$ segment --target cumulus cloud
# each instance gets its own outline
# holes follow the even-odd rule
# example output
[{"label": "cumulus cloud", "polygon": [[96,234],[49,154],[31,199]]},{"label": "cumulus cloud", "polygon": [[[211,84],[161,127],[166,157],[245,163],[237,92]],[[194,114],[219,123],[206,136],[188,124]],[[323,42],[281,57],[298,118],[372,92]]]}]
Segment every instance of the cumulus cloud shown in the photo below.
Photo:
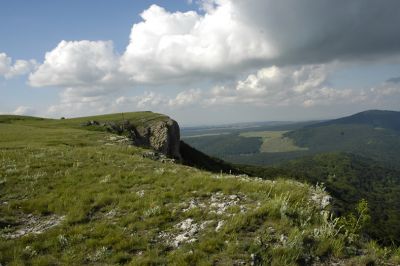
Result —
[{"label": "cumulus cloud", "polygon": [[167,109],[172,108],[172,109],[185,107],[193,105],[202,104],[204,100],[203,97],[203,93],[198,89],[190,89],[183,91],[179,92],[175,97],[166,96],[165,94],[158,93],[151,91],[147,91],[140,95],[132,97],[127,97],[123,96],[119,97],[115,100],[115,105],[120,106],[129,105],[135,108],[144,109],[148,108],[152,108]]},{"label": "cumulus cloud", "polygon": [[35,72],[30,75],[29,80],[31,86],[38,87],[46,86],[75,87],[89,87],[103,85],[103,86],[113,82],[115,78],[115,74],[118,64],[118,59],[114,52],[112,41],[85,41],[61,41],[56,48],[46,54],[44,62],[38,68]]},{"label": "cumulus cloud", "polygon": [[62,93],[61,98],[61,102],[50,106],[44,112],[48,116],[55,117],[59,117],[63,116],[72,117],[87,115],[96,115],[104,113],[109,113],[119,111],[114,108],[111,97],[102,95],[81,97],[78,92],[74,92],[73,90],[67,90]]},{"label": "cumulus cloud", "polygon": [[183,13],[179,12],[171,13],[159,6],[153,5],[141,14],[143,22],[133,25],[129,44],[121,58],[121,70],[127,74],[133,79],[142,82],[158,82],[170,79],[174,80],[188,78],[195,79],[199,76],[203,77],[207,75],[226,75],[250,62],[267,58],[272,58],[275,54],[275,50],[258,30],[241,21],[240,13],[235,10],[233,2],[227,1],[220,1],[219,5],[207,5],[207,12],[204,16],[192,11]]},{"label": "cumulus cloud", "polygon": [[154,4],[141,14],[142,21],[133,25],[130,36],[130,41],[124,53],[120,56],[116,55],[111,41],[79,41],[71,42],[63,41],[53,50],[47,53],[44,62],[30,78],[30,85],[35,86],[78,86],[96,84],[111,84],[154,83],[184,81],[191,81],[203,78],[233,78],[246,71],[263,66],[319,63],[334,60],[351,60],[385,54],[396,54],[400,53],[398,27],[400,20],[398,13],[400,2],[396,0],[388,0],[383,4],[374,0],[335,1],[327,0],[281,0],[255,0],[250,4],[244,0],[204,0],[199,2],[204,13],[195,11],[181,12],[170,12]]},{"label": "cumulus cloud", "polygon": [[369,91],[375,95],[376,95],[376,98],[380,100],[386,98],[399,102],[400,98],[400,82],[388,82],[388,81],[378,86],[371,88]]},{"label": "cumulus cloud", "polygon": [[101,95],[97,95],[93,93],[92,88],[88,89],[88,93],[84,96],[81,96],[83,90],[77,90],[73,88],[68,88],[61,93],[61,102],[51,106],[45,111],[46,115],[54,117],[61,116],[77,116],[106,113],[131,111],[140,110],[151,110],[161,112],[167,112],[178,109],[185,108],[189,108],[195,106],[205,106],[205,99],[202,91],[198,89],[191,89],[182,91],[173,96],[169,96],[162,93],[151,91],[146,91],[141,94],[135,96]]},{"label": "cumulus cloud", "polygon": [[202,99],[202,94],[201,90],[197,89],[189,89],[191,90],[183,91],[177,94],[175,98],[171,99],[167,102],[170,107],[177,108],[184,107],[199,103]]},{"label": "cumulus cloud", "polygon": [[[397,86],[387,85],[398,81],[394,79],[372,90],[336,89],[328,84],[331,62],[356,61],[373,58],[384,58],[400,54],[400,37],[398,33],[400,0],[386,0],[384,4],[375,0],[334,1],[328,0],[253,0],[250,5],[247,0],[199,0],[200,11],[172,12],[154,4],[141,13],[142,21],[132,26],[128,45],[121,55],[116,52],[111,41],[61,41],[53,50],[46,53],[44,61],[29,78],[29,84],[36,87],[51,86],[65,88],[61,95],[61,104],[66,111],[76,105],[76,110],[110,108],[117,108],[129,104],[138,108],[176,108],[194,105],[231,104],[252,104],[262,106],[285,106],[294,104],[306,107],[331,104],[337,102],[355,102],[370,99],[385,92],[395,93]],[[198,81],[220,84],[211,90],[186,90],[174,96],[157,93],[149,91],[134,97],[104,97],[122,88],[144,88],[142,84],[187,84],[191,87],[197,87]],[[0,74],[2,67],[0,60]]]},{"label": "cumulus cloud", "polygon": [[254,74],[250,74],[246,79],[240,80],[231,86],[217,86],[212,89],[204,103],[211,105],[224,104],[248,104],[262,106],[298,106],[309,107],[317,105],[327,105],[341,103],[353,103],[372,99],[371,94],[368,94],[366,90],[349,89],[338,89],[330,87],[328,80],[330,74],[335,67],[331,65],[309,65],[298,67],[279,67],[275,66],[261,69]]},{"label": "cumulus cloud", "polygon": [[10,79],[14,77],[23,75],[27,74],[33,70],[37,65],[37,62],[34,60],[16,60],[13,64],[12,58],[8,56],[4,53],[0,53],[0,76],[2,76],[7,79]]},{"label": "cumulus cloud", "polygon": [[221,103],[248,103],[260,105],[286,105],[296,103],[310,103],[310,96],[316,97],[316,94],[320,94],[321,89],[325,88],[327,75],[327,67],[323,65],[311,65],[298,68],[289,67],[285,68],[281,68],[274,66],[258,70],[255,74],[251,74],[243,80],[239,80],[234,86],[218,86],[213,88],[211,92],[210,103],[218,104]]},{"label": "cumulus cloud", "polygon": [[298,106],[309,107],[319,105],[328,105],[336,103],[341,100],[344,103],[352,103],[372,99],[371,94],[367,95],[366,90],[344,89],[336,89],[329,86],[329,76],[336,66],[319,64],[296,67],[279,67],[275,66],[263,68],[248,76],[229,85],[216,86],[208,90],[192,89],[182,91],[173,96],[167,96],[160,93],[151,92],[147,92],[141,95],[133,97],[121,97],[116,100],[117,104],[123,105],[128,103],[138,108],[153,108],[176,109],[186,107],[196,107],[208,108],[218,106],[234,106],[241,105],[278,107],[281,106]]},{"label": "cumulus cloud", "polygon": [[130,97],[120,97],[116,100],[116,104],[124,105],[125,104],[133,104],[134,107],[141,109],[145,109],[149,108],[153,109],[156,108],[161,110],[170,109],[176,109],[198,104],[204,100],[201,98],[202,94],[201,90],[195,89],[191,89],[184,91],[180,92],[174,97],[167,96],[163,94],[152,92],[154,91],[147,91],[143,94],[138,96]]},{"label": "cumulus cloud", "polygon": [[50,107],[48,113],[53,116],[56,114],[62,116],[66,114],[76,116],[78,115],[140,110],[152,110],[162,112],[168,112],[185,108],[195,108],[199,110],[210,110],[214,108],[245,106],[249,108],[259,107],[264,108],[295,107],[302,107],[306,108],[345,105],[364,104],[376,106],[396,106],[400,100],[400,83],[385,82],[374,87],[361,89],[357,88],[335,88],[329,85],[330,76],[338,66],[334,65],[316,64],[316,65],[278,67],[274,66],[260,69],[244,78],[230,84],[215,86],[207,90],[193,89],[183,90],[174,95],[151,91],[146,91],[141,94],[134,96],[105,95],[97,93],[91,88],[66,88],[61,95],[62,103]]},{"label": "cumulus cloud", "polygon": [[20,106],[16,108],[12,113],[12,114],[17,115],[33,115],[37,112],[36,111],[34,108],[27,106]]}]

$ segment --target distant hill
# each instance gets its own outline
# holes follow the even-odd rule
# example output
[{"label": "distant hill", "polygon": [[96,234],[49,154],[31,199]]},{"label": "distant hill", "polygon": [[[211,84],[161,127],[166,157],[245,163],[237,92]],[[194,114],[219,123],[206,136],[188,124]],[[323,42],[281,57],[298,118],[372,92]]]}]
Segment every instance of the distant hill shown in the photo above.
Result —
[{"label": "distant hill", "polygon": [[301,147],[307,147],[309,150],[308,154],[315,154],[323,152],[348,152],[371,158],[384,163],[389,166],[400,167],[400,112],[390,111],[381,111],[374,110],[359,113],[351,116],[315,124],[311,125],[286,133],[286,137],[293,139],[296,144]]},{"label": "distant hill", "polygon": [[335,125],[350,125],[348,124],[366,125],[371,126],[377,128],[382,128],[395,130],[400,132],[400,112],[394,111],[372,110],[361,112],[353,115],[337,119],[327,121],[306,126],[307,127],[312,127],[312,128],[324,126]]},{"label": "distant hill", "polygon": [[334,120],[294,123],[284,125],[254,128],[244,128],[232,130],[218,131],[198,131],[187,135],[183,134],[185,142],[197,149],[207,154],[233,163],[259,165],[272,165],[293,159],[328,152],[343,152],[352,153],[379,161],[390,167],[400,167],[400,112],[388,111],[370,110]]}]

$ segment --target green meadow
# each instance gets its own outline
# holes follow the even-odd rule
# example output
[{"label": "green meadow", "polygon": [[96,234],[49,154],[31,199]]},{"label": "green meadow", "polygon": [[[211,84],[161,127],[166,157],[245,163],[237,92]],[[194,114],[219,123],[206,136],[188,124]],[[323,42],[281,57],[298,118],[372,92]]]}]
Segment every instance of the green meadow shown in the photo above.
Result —
[{"label": "green meadow", "polygon": [[[322,186],[313,186],[288,179],[267,180],[253,177],[207,172],[172,162],[162,162],[145,158],[147,150],[127,144],[123,137],[79,125],[87,120],[109,121],[123,119],[118,115],[74,119],[52,120],[23,117],[0,116],[0,264],[5,265],[118,265],[123,264],[138,265],[307,265],[314,262],[319,263],[342,262],[360,265],[370,262],[400,263],[400,253],[395,249],[384,249],[372,242],[365,243],[357,233],[362,223],[355,222],[349,218],[335,218],[330,214],[329,196]],[[138,124],[147,123],[166,117],[151,113],[131,113],[122,118]],[[367,221],[368,216],[366,208],[355,212],[354,217]]]},{"label": "green meadow", "polygon": [[309,149],[307,148],[296,146],[293,140],[283,135],[289,131],[252,131],[240,133],[240,136],[249,138],[253,138],[257,137],[262,138],[262,143],[260,147],[260,152],[269,153],[289,152],[296,151],[304,151]]}]

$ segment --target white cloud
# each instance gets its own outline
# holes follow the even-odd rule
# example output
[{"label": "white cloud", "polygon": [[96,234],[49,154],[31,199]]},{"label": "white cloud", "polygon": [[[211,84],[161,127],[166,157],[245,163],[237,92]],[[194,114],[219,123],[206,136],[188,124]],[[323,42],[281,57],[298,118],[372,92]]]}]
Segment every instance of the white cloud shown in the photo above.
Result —
[{"label": "white cloud", "polygon": [[[29,83],[34,87],[54,86],[63,88],[60,105],[52,107],[50,111],[75,113],[111,111],[120,108],[178,108],[182,107],[238,104],[264,106],[284,106],[295,105],[307,107],[340,103],[349,103],[381,98],[390,93],[397,93],[397,89],[386,85],[369,90],[335,89],[328,82],[332,60],[345,61],[360,60],[365,57],[400,54],[398,27],[400,20],[397,11],[400,6],[399,0],[390,0],[384,5],[375,0],[360,0],[333,2],[329,0],[255,0],[250,4],[245,0],[198,0],[202,11],[170,12],[154,4],[141,14],[142,21],[132,26],[129,43],[124,52],[120,55],[114,50],[112,41],[62,41],[51,51],[46,54],[44,61],[29,78]],[[178,83],[192,88],[203,87],[198,84],[220,84],[209,90],[186,90],[177,94],[148,92],[134,97],[117,95],[121,88],[149,89],[145,85],[152,84],[161,85]],[[3,66],[0,59],[0,74],[12,64],[3,58]],[[370,19],[379,16],[379,23]],[[25,69],[22,64],[15,69]]]},{"label": "white cloud", "polygon": [[177,94],[175,98],[171,99],[168,101],[168,105],[173,108],[177,108],[189,106],[194,104],[198,104],[201,100],[202,96],[202,94],[201,90],[197,89],[189,89],[191,90],[183,91]]},{"label": "white cloud", "polygon": [[33,115],[37,112],[36,111],[34,108],[27,106],[20,106],[16,108],[12,113],[12,114],[17,115]]},{"label": "white cloud", "polygon": [[99,95],[93,94],[92,88],[87,89],[89,93],[82,97],[82,89],[67,88],[61,95],[61,103],[50,106],[47,111],[47,114],[53,117],[66,116],[71,117],[75,116],[92,115],[125,111],[154,110],[165,110],[168,106],[169,98],[157,93],[151,91],[147,91],[140,95],[131,97],[111,95]]},{"label": "white cloud", "polygon": [[153,92],[146,92],[145,94],[141,96],[135,97],[136,105],[139,108],[151,108],[158,107],[165,104],[165,98],[161,95],[157,94]]},{"label": "white cloud", "polygon": [[176,96],[171,97],[161,93],[157,93],[153,91],[146,91],[140,95],[128,97],[129,96],[103,95],[99,95],[93,94],[92,88],[88,89],[89,93],[82,97],[83,89],[68,88],[61,93],[61,103],[50,106],[47,110],[46,114],[53,117],[64,116],[76,116],[126,111],[145,110],[150,110],[162,112],[170,111],[182,108],[197,106],[204,106],[204,102],[203,93],[198,89],[192,89],[179,92]]},{"label": "white cloud", "polygon": [[128,97],[122,96],[117,98],[114,102],[116,106],[124,106],[129,105],[136,109],[157,109],[161,110],[172,109],[176,109],[189,106],[194,105],[202,104],[203,100],[201,90],[197,89],[191,89],[179,92],[175,97],[170,97],[163,94],[158,93],[151,91],[147,91],[140,95],[132,97]]},{"label": "white cloud", "polygon": [[261,69],[254,74],[251,74],[246,78],[237,82],[236,85],[229,87],[224,86],[220,87],[214,87],[211,93],[210,103],[218,104],[223,103],[250,103],[258,105],[274,105],[276,106],[292,104],[294,100],[301,101],[303,97],[305,101],[309,100],[306,95],[321,89],[326,81],[327,73],[326,67],[322,65],[313,65],[311,66],[305,66],[298,68],[280,68],[275,66]]},{"label": "white cloud", "polygon": [[365,94],[367,98],[371,96],[373,96],[373,101],[374,105],[378,106],[382,105],[383,102],[384,104],[384,108],[389,109],[393,109],[397,110],[399,105],[400,99],[400,83],[384,82],[384,83],[374,87],[367,90]]},{"label": "white cloud", "polygon": [[118,66],[118,58],[114,52],[112,41],[85,41],[61,41],[56,48],[46,54],[44,62],[39,67],[36,72],[32,73],[29,78],[30,85],[37,87],[49,86],[70,87],[85,87],[106,86],[110,84],[116,85],[116,70]]},{"label": "white cloud", "polygon": [[220,104],[249,104],[261,106],[285,106],[294,105],[308,107],[319,105],[328,105],[340,102],[345,103],[351,103],[365,100],[365,90],[337,89],[330,87],[327,81],[330,73],[335,66],[333,65],[308,65],[299,67],[284,67],[280,68],[275,66],[261,69],[254,74],[250,74],[246,79],[238,81],[234,86],[218,86],[213,88],[205,102],[211,105]]},{"label": "white cloud", "polygon": [[272,57],[273,51],[262,34],[238,20],[239,14],[234,11],[230,1],[221,1],[220,5],[208,9],[206,14],[201,15],[194,11],[172,13],[156,5],[150,7],[141,14],[143,21],[133,25],[130,37],[130,42],[121,58],[116,54],[111,41],[61,41],[56,48],[46,54],[45,59],[36,72],[30,75],[30,84],[35,87],[50,86],[70,87],[74,86],[111,85],[121,85],[130,86],[136,83],[154,83],[184,81],[191,81],[204,78],[233,75],[250,61]]},{"label": "white cloud", "polygon": [[262,69],[230,85],[215,86],[208,90],[192,89],[182,91],[173,96],[153,91],[148,91],[136,96],[126,96],[97,93],[91,88],[66,88],[61,95],[62,100],[60,104],[50,107],[48,113],[52,116],[76,116],[86,114],[94,114],[124,111],[147,110],[152,110],[160,112],[169,112],[183,108],[202,110],[211,110],[216,108],[245,106],[249,108],[259,107],[264,108],[277,108],[281,107],[302,108],[320,107],[345,105],[350,106],[356,104],[365,104],[373,106],[391,106],[400,100],[400,84],[386,82],[373,88],[359,89],[350,88],[338,89],[329,85],[329,76],[337,66],[332,65],[313,65],[294,67],[279,67],[275,66]]},{"label": "white cloud", "polygon": [[62,96],[62,100],[60,103],[49,106],[45,112],[46,116],[57,117],[74,117],[88,115],[95,115],[114,112],[117,111],[113,107],[111,98],[106,97],[102,96],[90,97],[76,97],[72,96]]},{"label": "white cloud", "polygon": [[[227,78],[234,80],[237,76],[260,67],[268,67],[274,65],[314,64],[334,60],[351,60],[385,54],[399,54],[400,50],[398,44],[400,40],[397,27],[400,22],[400,18],[396,12],[400,6],[400,2],[396,0],[389,0],[383,5],[375,0],[360,0],[333,2],[329,0],[280,0],[255,0],[250,4],[245,0],[198,0],[199,4],[204,13],[194,11],[182,12],[170,12],[159,6],[153,5],[141,13],[142,21],[133,25],[128,46],[121,56],[116,54],[111,41],[79,41],[71,42],[63,41],[53,50],[47,53],[44,62],[30,78],[30,84],[34,86],[59,86],[63,87],[100,85],[105,86],[130,86],[137,83],[160,83],[181,81],[192,82],[202,79],[214,79],[221,80]],[[379,16],[379,23],[370,18]]]},{"label": "white cloud", "polygon": [[0,53],[0,76],[2,76],[6,78],[6,79],[10,79],[14,77],[23,75],[27,74],[33,70],[37,65],[36,61],[34,60],[28,60],[30,61],[22,60],[16,60],[13,65],[12,58],[7,56],[8,55],[4,53]]},{"label": "white cloud", "polygon": [[159,6],[153,5],[141,14],[143,22],[133,25],[130,38],[130,43],[121,59],[121,70],[137,81],[155,83],[167,80],[195,79],[206,76],[231,75],[250,61],[271,58],[275,52],[261,33],[240,20],[240,14],[234,10],[233,5],[230,1],[220,1],[219,5],[206,5],[207,14],[201,15],[192,11],[183,13],[179,12],[171,13]]},{"label": "white cloud", "polygon": [[[296,0],[255,0],[250,4],[244,0],[204,0],[198,1],[204,14],[193,12],[169,12],[155,4],[141,14],[143,21],[133,25],[129,44],[121,59],[121,70],[138,82],[158,83],[167,81],[196,80],[202,78],[222,79],[228,77],[235,78],[239,74],[260,66],[304,64],[327,62],[337,59],[345,61],[391,53],[399,54],[397,27],[393,26],[400,23],[400,19],[395,11],[400,5],[398,1],[389,0],[388,5],[383,5],[373,0],[344,1],[339,3],[328,0],[307,0],[300,2]],[[379,24],[369,18],[382,14]],[[368,36],[368,40],[363,40]]]}]

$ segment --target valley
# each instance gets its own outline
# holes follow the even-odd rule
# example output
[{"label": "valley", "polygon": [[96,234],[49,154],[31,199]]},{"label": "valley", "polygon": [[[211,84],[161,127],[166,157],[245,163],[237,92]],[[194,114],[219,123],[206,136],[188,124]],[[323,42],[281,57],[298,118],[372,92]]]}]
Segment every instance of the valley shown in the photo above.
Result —
[{"label": "valley", "polygon": [[[378,111],[367,111],[361,113],[331,121],[317,122],[311,122],[307,124],[293,124],[285,131],[285,125],[263,131],[256,131],[252,128],[244,129],[221,138],[215,136],[185,139],[189,144],[206,153],[236,164],[240,165],[251,174],[266,178],[284,176],[313,184],[323,183],[326,187],[328,192],[336,199],[334,203],[335,211],[340,214],[346,213],[354,207],[361,198],[367,199],[373,211],[371,216],[373,221],[366,231],[377,240],[386,244],[397,243],[400,236],[398,229],[397,222],[400,218],[400,207],[394,200],[400,198],[400,134],[399,130],[400,118],[400,112]],[[227,144],[231,149],[221,149],[222,142]]]}]

